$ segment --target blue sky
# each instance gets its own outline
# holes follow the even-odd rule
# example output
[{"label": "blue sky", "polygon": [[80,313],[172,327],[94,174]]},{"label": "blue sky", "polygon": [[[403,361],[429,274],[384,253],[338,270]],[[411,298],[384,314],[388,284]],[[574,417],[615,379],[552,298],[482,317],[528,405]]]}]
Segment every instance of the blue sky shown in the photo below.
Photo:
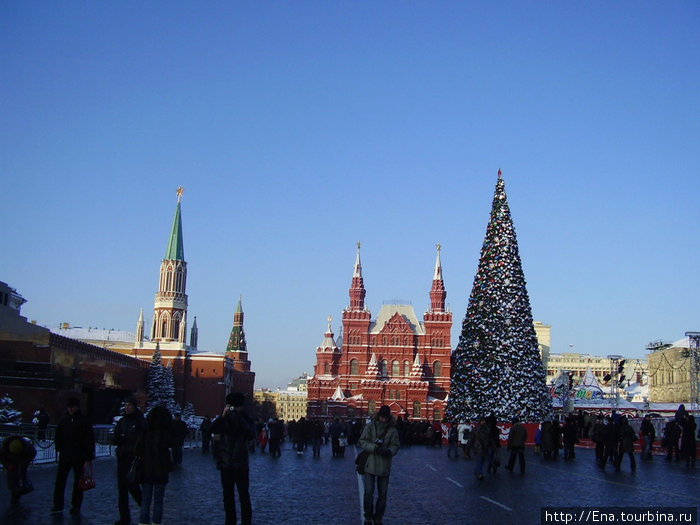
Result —
[{"label": "blue sky", "polygon": [[1,2],[0,7],[0,277],[28,299],[21,313],[47,327],[61,323],[134,331],[140,307],[150,323],[160,261],[164,254],[176,202],[175,189],[183,185],[182,217],[188,274],[189,320],[197,315],[201,350],[224,351],[237,299],[242,294],[247,340],[257,387],[279,387],[305,370],[310,372],[330,314],[336,334],[348,296],[357,239],[361,241],[367,305],[375,316],[384,301],[409,300],[420,317],[428,305],[436,242],[441,242],[447,301],[454,314],[453,347],[457,342],[486,228],[498,168],[503,171],[535,319],[552,325],[552,352],[574,350],[583,353],[643,356],[649,340],[679,340],[687,330],[700,330],[698,295],[700,159],[700,5],[696,2],[357,2],[130,2]]}]

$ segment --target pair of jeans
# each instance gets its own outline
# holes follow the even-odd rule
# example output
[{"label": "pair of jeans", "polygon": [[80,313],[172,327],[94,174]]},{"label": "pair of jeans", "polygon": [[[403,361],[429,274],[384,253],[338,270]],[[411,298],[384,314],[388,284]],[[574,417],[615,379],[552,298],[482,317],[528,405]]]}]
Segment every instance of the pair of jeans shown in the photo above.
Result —
[{"label": "pair of jeans", "polygon": [[80,509],[83,497],[83,492],[78,485],[82,472],[84,464],[84,460],[72,461],[65,461],[61,459],[59,454],[59,461],[57,469],[54,489],[53,508],[62,510],[64,506],[64,496],[67,479],[69,472],[73,469],[72,508],[76,510]]},{"label": "pair of jeans", "polygon": [[[363,501],[364,515],[364,519],[369,520],[380,521],[383,517],[386,506],[389,480],[389,476],[376,476],[365,472],[364,477],[364,497]],[[375,484],[376,484],[378,496],[374,506],[374,495]]]},{"label": "pair of jeans", "polygon": [[235,525],[237,521],[236,509],[234,493],[234,487],[237,489],[241,508],[241,525],[250,525],[252,520],[252,507],[249,492],[249,468],[241,468],[239,469],[224,469],[220,470],[221,481],[223,492],[224,509],[226,517],[225,520],[226,525]]},{"label": "pair of jeans", "polygon": [[[154,525],[161,524],[163,512],[163,504],[165,484],[159,483],[142,483],[142,498],[139,522],[143,524],[152,523]],[[151,520],[150,512],[151,502],[153,502],[153,511]]]},{"label": "pair of jeans", "polygon": [[120,522],[126,524],[130,523],[129,494],[130,492],[136,503],[140,506],[142,501],[142,493],[137,483],[128,483],[127,476],[133,457],[134,456],[121,456],[117,458],[117,474],[118,496],[118,505],[120,518]]},{"label": "pair of jeans", "polygon": [[485,456],[481,454],[477,454],[476,459],[474,474],[477,476],[483,476],[483,468],[486,458]]}]

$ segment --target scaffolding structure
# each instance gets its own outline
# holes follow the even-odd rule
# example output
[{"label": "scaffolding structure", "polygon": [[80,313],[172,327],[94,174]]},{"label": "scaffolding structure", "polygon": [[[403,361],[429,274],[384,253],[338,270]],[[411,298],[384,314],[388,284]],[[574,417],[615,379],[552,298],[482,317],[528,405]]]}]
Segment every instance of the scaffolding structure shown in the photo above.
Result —
[{"label": "scaffolding structure", "polygon": [[699,350],[700,344],[700,332],[686,332],[685,335],[689,338],[688,353],[688,358],[690,389],[690,411],[696,414],[700,411],[700,404],[698,384],[698,374],[700,367],[700,354]]}]

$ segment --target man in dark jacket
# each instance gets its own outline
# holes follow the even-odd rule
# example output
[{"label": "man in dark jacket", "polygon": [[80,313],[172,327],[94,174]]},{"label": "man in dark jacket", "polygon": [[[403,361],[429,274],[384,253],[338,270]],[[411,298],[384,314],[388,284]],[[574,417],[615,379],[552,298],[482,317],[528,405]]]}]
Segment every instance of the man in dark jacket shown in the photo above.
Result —
[{"label": "man in dark jacket", "polygon": [[83,492],[79,487],[79,481],[85,462],[95,458],[95,444],[92,426],[80,410],[80,404],[78,398],[70,398],[67,403],[67,412],[59,422],[55,432],[55,449],[58,455],[58,464],[55,483],[52,513],[61,513],[64,505],[64,496],[66,483],[69,472],[73,470],[72,507],[70,511],[70,515],[79,515],[83,497]]},{"label": "man in dark jacket", "polygon": [[187,437],[188,429],[186,422],[182,421],[180,413],[175,413],[172,425],[172,438],[173,442],[172,451],[173,462],[176,466],[182,464],[182,451],[186,437]]},{"label": "man in dark jacket", "polygon": [[602,463],[604,458],[606,441],[607,441],[608,428],[605,423],[603,414],[599,414],[592,430],[592,440],[595,444],[595,450],[596,462],[599,467]]},{"label": "man in dark jacket", "polygon": [[615,465],[615,470],[620,472],[620,467],[625,454],[629,455],[631,471],[634,472],[636,468],[636,464],[634,456],[634,443],[637,439],[635,431],[628,423],[626,416],[621,416],[619,427],[619,452],[617,457],[617,461]]},{"label": "man in dark jacket", "polygon": [[220,434],[221,438],[217,450],[217,467],[220,471],[226,519],[226,525],[236,525],[237,519],[234,492],[234,485],[238,492],[239,500],[241,507],[241,525],[250,525],[252,518],[252,509],[249,491],[248,441],[255,438],[255,427],[253,421],[243,410],[245,400],[243,394],[235,392],[226,396],[226,403],[222,416],[213,421],[211,430],[212,434]]},{"label": "man in dark jacket", "polygon": [[508,441],[508,448],[510,451],[510,456],[506,469],[512,472],[515,465],[516,454],[518,458],[520,469],[520,473],[524,475],[525,469],[525,464],[524,449],[527,438],[527,432],[525,427],[519,422],[519,419],[516,415],[513,419],[513,425],[510,430]]},{"label": "man in dark jacket", "polygon": [[129,497],[129,492],[140,507],[142,499],[142,493],[138,483],[130,483],[127,479],[127,474],[133,460],[137,439],[144,429],[144,419],[138,408],[135,398],[129,397],[124,400],[124,414],[115,425],[112,440],[116,446],[117,466],[118,504],[120,518],[114,525],[130,525]]},{"label": "man in dark jacket", "polygon": [[641,459],[644,460],[652,459],[652,455],[651,451],[653,442],[655,438],[655,429],[651,421],[649,414],[645,415],[640,428],[643,439],[643,448],[641,454]]}]

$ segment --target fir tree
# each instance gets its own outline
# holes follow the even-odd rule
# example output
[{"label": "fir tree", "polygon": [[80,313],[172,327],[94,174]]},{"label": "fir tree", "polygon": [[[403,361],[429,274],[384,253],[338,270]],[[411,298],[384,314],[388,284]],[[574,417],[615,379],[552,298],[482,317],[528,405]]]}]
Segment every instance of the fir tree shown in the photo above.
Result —
[{"label": "fir tree", "polygon": [[178,413],[182,413],[180,406],[176,403],[175,398],[175,391],[173,371],[169,362],[168,366],[162,367],[164,368],[165,382],[165,387],[164,389],[165,395],[168,401],[166,405],[172,414]]},{"label": "fir tree", "polygon": [[453,354],[451,388],[447,408],[447,416],[459,420],[471,420],[483,415],[495,415],[500,421],[509,421],[514,415],[525,421],[540,421],[551,416],[551,399],[546,388],[545,375],[540,356],[516,236],[507,201],[504,183],[499,169],[490,218],[458,345]]},{"label": "fir tree", "polygon": [[17,425],[21,424],[22,413],[19,411],[13,408],[14,400],[7,394],[6,394],[0,398],[0,424],[13,424]]},{"label": "fir tree", "polygon": [[169,382],[165,367],[162,364],[162,357],[158,343],[153,355],[148,374],[148,379],[147,388],[148,392],[147,411],[159,404],[171,409],[174,402],[174,388],[172,388],[172,375]]}]

